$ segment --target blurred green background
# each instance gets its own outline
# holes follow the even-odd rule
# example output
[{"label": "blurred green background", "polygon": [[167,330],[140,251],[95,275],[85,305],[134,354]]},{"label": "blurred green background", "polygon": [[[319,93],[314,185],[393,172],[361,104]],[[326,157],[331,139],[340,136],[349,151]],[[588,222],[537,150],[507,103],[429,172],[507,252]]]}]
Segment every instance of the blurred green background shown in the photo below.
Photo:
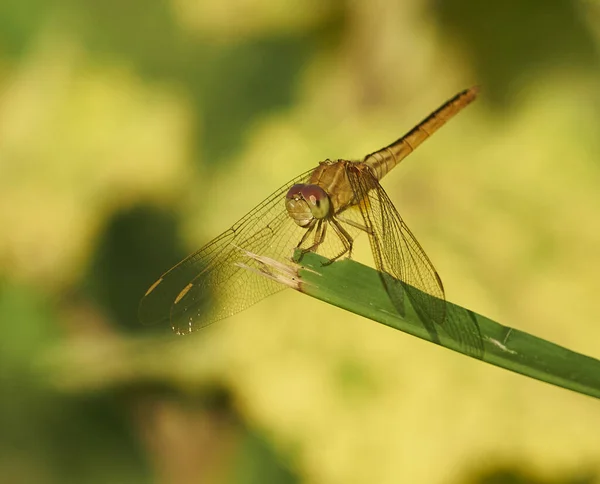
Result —
[{"label": "blurred green background", "polygon": [[[164,270],[224,230],[284,182],[327,158],[358,158],[393,141],[453,94],[473,84],[482,85],[482,97],[434,136],[382,183],[442,275],[449,299],[499,321],[595,357],[600,357],[600,216],[600,1],[553,0],[486,2],[475,0],[224,0],[218,3],[187,0],[53,0],[3,0],[0,4],[0,454],[0,483],[308,483],[313,484],[396,483],[600,483],[600,406],[597,401],[466,358],[292,292],[284,292],[191,337],[175,338],[168,328],[142,328],[136,321],[137,303],[146,289]],[[366,244],[356,254],[368,262]]]}]

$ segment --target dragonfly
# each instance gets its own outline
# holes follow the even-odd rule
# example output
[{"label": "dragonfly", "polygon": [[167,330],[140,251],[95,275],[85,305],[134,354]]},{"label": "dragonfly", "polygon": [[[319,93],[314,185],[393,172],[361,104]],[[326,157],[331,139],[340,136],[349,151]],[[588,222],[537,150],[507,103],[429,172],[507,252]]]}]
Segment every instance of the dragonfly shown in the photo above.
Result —
[{"label": "dragonfly", "polygon": [[[387,274],[385,288],[395,301],[403,290],[413,307],[422,319],[442,328],[446,317],[445,293],[441,279],[430,260],[380,184],[380,180],[443,125],[476,98],[479,88],[473,87],[459,93],[447,101],[402,137],[387,146],[364,157],[362,161],[326,160],[282,186],[223,233],[189,256],[165,273],[147,290],[139,305],[139,319],[146,324],[169,322],[174,332],[181,335],[187,334],[244,310],[266,297],[286,288],[280,283],[266,276],[261,260],[250,255],[255,254],[285,263],[290,261],[295,254],[318,253],[331,263],[343,257],[351,257],[355,238],[363,232],[368,235],[375,265],[380,274]],[[459,334],[457,338],[469,339]]]}]

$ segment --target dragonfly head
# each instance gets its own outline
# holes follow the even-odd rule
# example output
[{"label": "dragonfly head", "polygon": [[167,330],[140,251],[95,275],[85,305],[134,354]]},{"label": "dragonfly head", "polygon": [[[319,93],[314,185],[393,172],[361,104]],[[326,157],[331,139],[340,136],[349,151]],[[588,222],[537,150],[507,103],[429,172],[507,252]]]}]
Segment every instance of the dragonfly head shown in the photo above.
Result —
[{"label": "dragonfly head", "polygon": [[288,213],[295,223],[302,227],[308,226],[315,219],[322,219],[328,216],[331,206],[329,197],[325,191],[320,186],[311,184],[296,184],[290,188],[286,196],[286,208]]}]

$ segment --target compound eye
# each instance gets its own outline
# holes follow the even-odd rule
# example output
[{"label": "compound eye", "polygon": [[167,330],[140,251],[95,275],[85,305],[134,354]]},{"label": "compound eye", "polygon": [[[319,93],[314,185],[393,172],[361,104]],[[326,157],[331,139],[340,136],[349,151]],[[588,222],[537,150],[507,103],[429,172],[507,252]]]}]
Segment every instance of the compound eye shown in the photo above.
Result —
[{"label": "compound eye", "polygon": [[286,199],[288,200],[301,198],[301,193],[303,189],[306,185],[304,184],[294,184],[288,191],[286,195]]},{"label": "compound eye", "polygon": [[318,185],[305,185],[300,188],[300,193],[303,198],[308,204],[312,214],[315,218],[320,219],[326,218],[330,211],[330,199],[326,192]]}]

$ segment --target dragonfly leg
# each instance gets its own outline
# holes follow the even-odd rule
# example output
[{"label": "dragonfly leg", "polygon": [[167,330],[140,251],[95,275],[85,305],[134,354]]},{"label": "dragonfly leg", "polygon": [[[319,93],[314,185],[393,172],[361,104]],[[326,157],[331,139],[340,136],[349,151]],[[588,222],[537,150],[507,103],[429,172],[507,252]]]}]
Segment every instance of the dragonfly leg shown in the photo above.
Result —
[{"label": "dragonfly leg", "polygon": [[338,220],[358,229],[370,235],[372,235],[373,231],[367,227],[359,223],[339,215],[336,215],[336,216]]},{"label": "dragonfly leg", "polygon": [[[323,263],[323,265],[328,265],[335,261],[346,254],[350,257],[351,255],[353,244],[353,239],[340,223],[339,221],[332,217],[331,218],[318,220],[315,224],[311,225],[303,236],[298,245],[297,248],[301,253],[299,259],[301,259],[303,255],[309,252],[314,252],[324,241],[329,223],[344,246],[343,250],[338,254],[330,258],[328,262]],[[306,248],[302,248],[302,245],[314,231],[314,235],[313,244]]]},{"label": "dragonfly leg", "polygon": [[[327,226],[321,218],[307,230],[297,247],[301,252],[300,259],[301,259],[303,255],[309,252],[313,252],[320,246],[324,239],[326,231]],[[314,235],[313,244],[305,249],[301,247],[308,237],[314,230]]]},{"label": "dragonfly leg", "polygon": [[297,245],[296,248],[298,250],[304,251],[304,249],[302,249],[302,246],[306,240],[309,236],[317,227],[318,224],[315,220],[307,229],[306,231]]},{"label": "dragonfly leg", "polygon": [[337,255],[331,258],[328,262],[324,263],[324,265],[328,265],[332,263],[347,253],[349,258],[351,255],[353,244],[353,239],[350,235],[342,226],[339,221],[332,217],[330,221],[335,232],[344,246],[344,250]]}]

